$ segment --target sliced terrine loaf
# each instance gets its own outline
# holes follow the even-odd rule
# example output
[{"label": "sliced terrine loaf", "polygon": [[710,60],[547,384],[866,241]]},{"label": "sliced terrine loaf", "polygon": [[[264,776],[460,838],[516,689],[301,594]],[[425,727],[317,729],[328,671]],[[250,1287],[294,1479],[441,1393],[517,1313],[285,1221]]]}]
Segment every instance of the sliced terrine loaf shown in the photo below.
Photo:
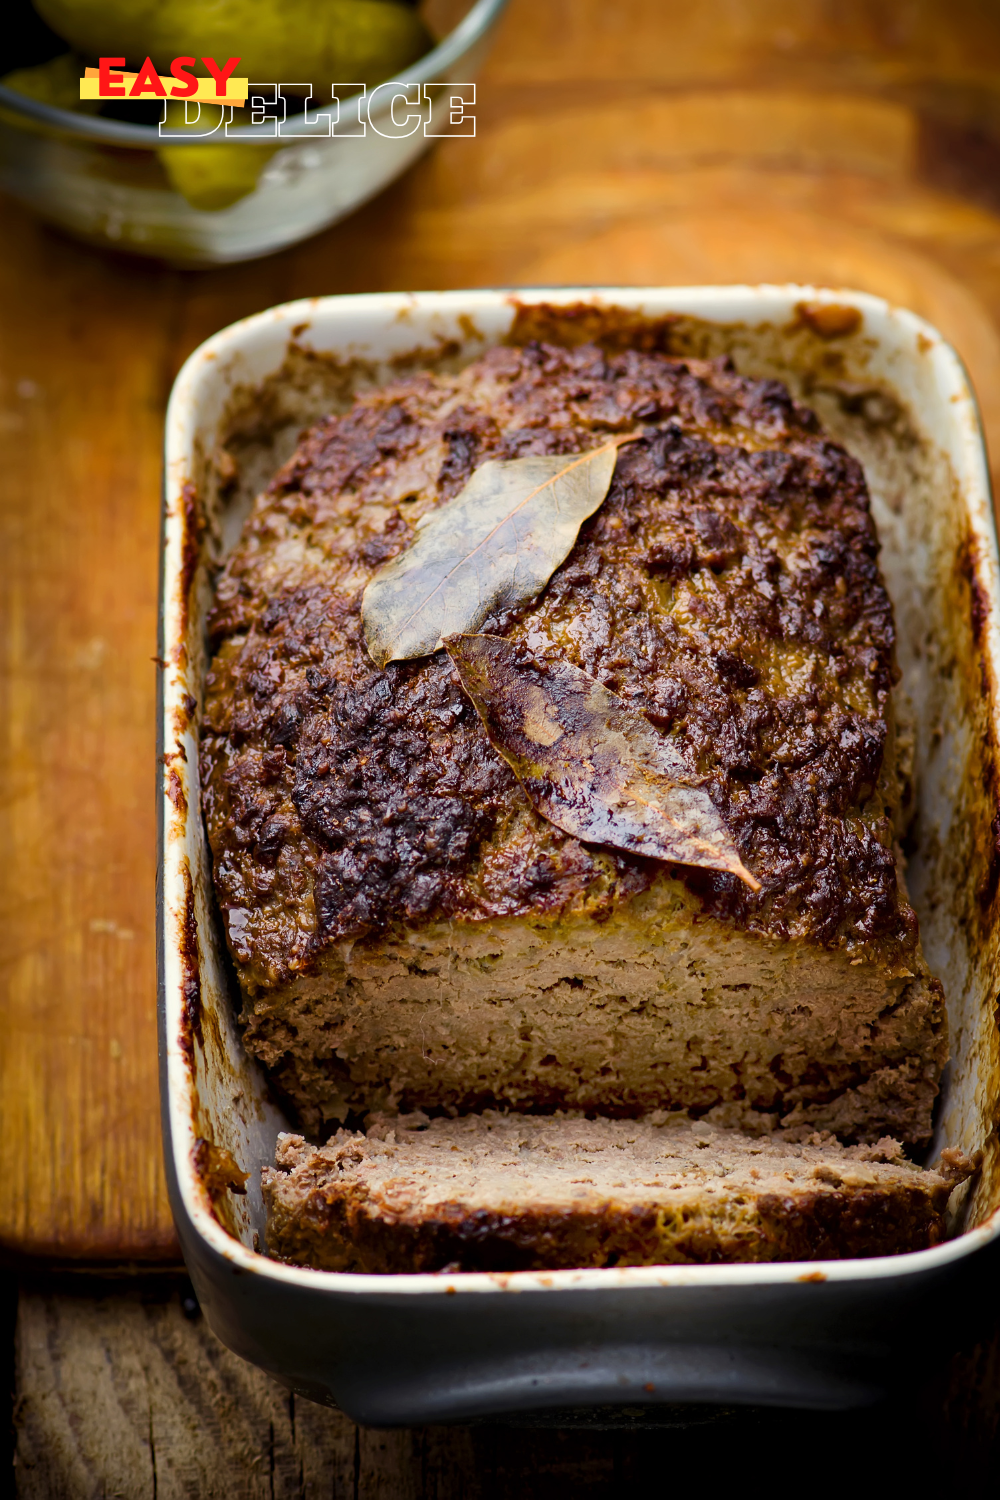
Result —
[{"label": "sliced terrine loaf", "polygon": [[756,1138],[677,1115],[629,1121],[485,1112],[463,1118],[429,1120],[422,1114],[372,1121],[366,1134],[340,1130],[323,1148],[293,1134],[279,1137],[275,1167],[264,1170],[268,1250],[280,1259],[330,1270],[376,1272],[542,1269],[683,1263],[809,1260],[890,1254],[925,1248],[943,1238],[946,1200],[971,1169],[965,1158],[947,1151],[937,1171],[922,1170],[907,1161],[895,1140],[845,1148],[818,1135],[798,1144],[773,1135]]},{"label": "sliced terrine loaf", "polygon": [[[926,966],[896,860],[901,790],[893,714],[894,628],[862,469],[777,382],[742,378],[726,363],[535,344],[494,349],[456,375],[407,377],[317,425],[259,500],[219,583],[203,730],[202,783],[216,888],[242,993],[246,1041],[312,1135],[365,1110],[577,1109],[615,1116],[724,1107],[727,1124],[924,1144],[947,1048],[943,993]],[[486,460],[587,452],[611,437],[623,439],[608,492],[563,563],[533,599],[496,611],[476,629],[515,648],[535,672],[584,672],[643,722],[706,794],[751,877],[657,859],[572,835],[542,815],[492,741],[446,650],[377,668],[366,647],[360,608],[367,583],[418,536],[418,522],[456,495]]]}]

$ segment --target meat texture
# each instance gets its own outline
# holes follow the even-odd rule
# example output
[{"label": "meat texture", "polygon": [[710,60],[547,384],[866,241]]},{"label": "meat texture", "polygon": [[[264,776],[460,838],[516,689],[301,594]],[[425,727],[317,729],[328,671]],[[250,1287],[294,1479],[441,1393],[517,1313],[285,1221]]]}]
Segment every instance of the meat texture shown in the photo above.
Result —
[{"label": "meat texture", "polygon": [[309,1146],[300,1135],[279,1137],[275,1167],[263,1172],[270,1252],[282,1259],[323,1269],[366,1272],[516,1270],[678,1263],[780,1261],[873,1256],[927,1248],[943,1238],[948,1197],[973,1167],[960,1153],[947,1153],[936,1171],[923,1171],[906,1160],[900,1143],[887,1138],[870,1147],[845,1147],[818,1135],[799,1145],[775,1136],[756,1138],[677,1115],[625,1122],[556,1116],[510,1116],[488,1111],[453,1120],[414,1115],[372,1122],[366,1134],[341,1130],[323,1147]]},{"label": "meat texture", "polygon": [[[925,1142],[946,1047],[943,993],[924,963],[895,848],[899,803],[893,711],[894,631],[862,469],[777,382],[740,377],[728,363],[537,344],[496,348],[455,376],[414,375],[370,394],[313,429],[258,502],[219,582],[202,741],[203,797],[218,897],[244,998],[245,1037],[310,1131],[368,1109],[581,1108],[627,1118],[656,1109],[725,1110],[728,1123]],[[620,449],[609,494],[541,595],[481,626],[545,660],[571,661],[644,713],[706,786],[760,892],[729,874],[668,865],[580,842],[539,817],[487,736],[445,652],[377,670],[364,648],[360,597],[373,572],[412,540],[419,517],[453,496],[484,459],[585,451],[615,432],[642,435]]]}]

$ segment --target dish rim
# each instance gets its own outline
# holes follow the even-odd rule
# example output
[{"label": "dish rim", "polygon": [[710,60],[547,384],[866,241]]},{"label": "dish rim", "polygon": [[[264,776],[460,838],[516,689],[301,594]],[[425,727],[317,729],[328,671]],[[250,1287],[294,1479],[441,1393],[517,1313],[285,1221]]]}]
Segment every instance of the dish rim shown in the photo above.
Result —
[{"label": "dish rim", "polygon": [[767,284],[684,287],[559,286],[428,292],[379,292],[300,299],[251,315],[215,333],[188,357],[174,384],[167,410],[160,618],[158,745],[159,788],[158,935],[165,1150],[183,1214],[201,1240],[239,1272],[300,1288],[355,1297],[641,1289],[652,1287],[707,1289],[837,1282],[868,1283],[944,1270],[1000,1237],[1000,1206],[983,1223],[929,1249],[867,1259],[536,1271],[380,1274],[324,1271],[284,1264],[246,1247],[220,1224],[195,1169],[192,1082],[181,1021],[183,972],[180,914],[190,817],[201,817],[196,797],[178,821],[164,759],[179,737],[167,727],[183,712],[184,672],[172,653],[185,631],[172,629],[182,612],[178,590],[184,567],[183,487],[189,480],[201,382],[262,333],[309,324],[336,310],[403,323],[414,310],[456,315],[520,304],[611,304],[659,317],[674,312],[720,323],[786,321],[798,303],[849,305],[858,309],[877,339],[895,324],[932,360],[940,401],[948,403],[958,438],[948,455],[963,486],[964,505],[975,543],[976,576],[992,605],[981,643],[995,682],[1000,680],[1000,570],[988,466],[976,401],[961,360],[937,329],[915,314],[871,294],[848,289]]}]

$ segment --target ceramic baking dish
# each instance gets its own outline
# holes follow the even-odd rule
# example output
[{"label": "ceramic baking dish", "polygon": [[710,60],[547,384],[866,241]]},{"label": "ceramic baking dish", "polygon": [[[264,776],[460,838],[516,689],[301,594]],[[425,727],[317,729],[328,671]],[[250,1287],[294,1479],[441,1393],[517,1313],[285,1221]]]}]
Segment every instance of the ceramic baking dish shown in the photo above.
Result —
[{"label": "ceramic baking dish", "polygon": [[[451,292],[320,298],[279,307],[224,329],[193,354],[177,378],[167,417],[161,632],[159,997],[163,1122],[170,1192],[185,1257],[210,1325],[229,1346],[297,1390],[368,1424],[411,1424],[539,1409],[615,1404],[703,1402],[845,1406],[873,1400],[974,1308],[1000,1226],[1000,1160],[995,1133],[1000,1087],[995,1001],[998,993],[998,565],[988,478],[976,408],[961,364],[936,331],[911,314],[855,292],[768,287]],[[209,853],[199,809],[198,726],[205,661],[203,624],[218,563],[234,540],[253,494],[291,451],[301,426],[403,370],[456,367],[496,342],[562,326],[565,337],[639,338],[652,324],[676,353],[731,354],[741,372],[784,378],[865,465],[883,546],[883,567],[897,612],[903,699],[916,727],[917,810],[908,875],[928,961],[949,995],[952,1047],[931,1160],[946,1144],[984,1153],[982,1171],[954,1208],[954,1237],[934,1249],[892,1258],[820,1263],[610,1269],[545,1273],[371,1276],[296,1269],[266,1259],[259,1175],[286,1120],[240,1040],[236,986],[213,905]]]}]

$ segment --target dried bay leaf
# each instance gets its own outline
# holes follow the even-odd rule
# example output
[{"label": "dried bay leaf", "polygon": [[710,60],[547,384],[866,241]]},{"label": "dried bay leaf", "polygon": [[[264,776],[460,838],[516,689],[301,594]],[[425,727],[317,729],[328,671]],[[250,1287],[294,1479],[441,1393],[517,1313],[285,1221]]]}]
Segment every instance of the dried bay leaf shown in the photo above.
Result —
[{"label": "dried bay leaf", "polygon": [[474,632],[492,612],[534,599],[571,551],[583,521],[599,508],[610,487],[619,447],[638,435],[614,438],[589,452],[567,455],[530,456],[513,460],[490,460],[478,467],[460,493],[451,501],[421,517],[413,544],[374,574],[363,594],[362,619],[368,651],[378,666],[433,653],[448,635]]},{"label": "dried bay leaf", "polygon": [[502,637],[462,633],[443,642],[495,748],[514,770],[536,811],[559,828],[583,840],[677,863],[731,872],[756,891],[761,885],[743,864],[734,843],[706,790],[688,773],[668,741],[649,722],[591,676],[566,662],[541,662]]}]

